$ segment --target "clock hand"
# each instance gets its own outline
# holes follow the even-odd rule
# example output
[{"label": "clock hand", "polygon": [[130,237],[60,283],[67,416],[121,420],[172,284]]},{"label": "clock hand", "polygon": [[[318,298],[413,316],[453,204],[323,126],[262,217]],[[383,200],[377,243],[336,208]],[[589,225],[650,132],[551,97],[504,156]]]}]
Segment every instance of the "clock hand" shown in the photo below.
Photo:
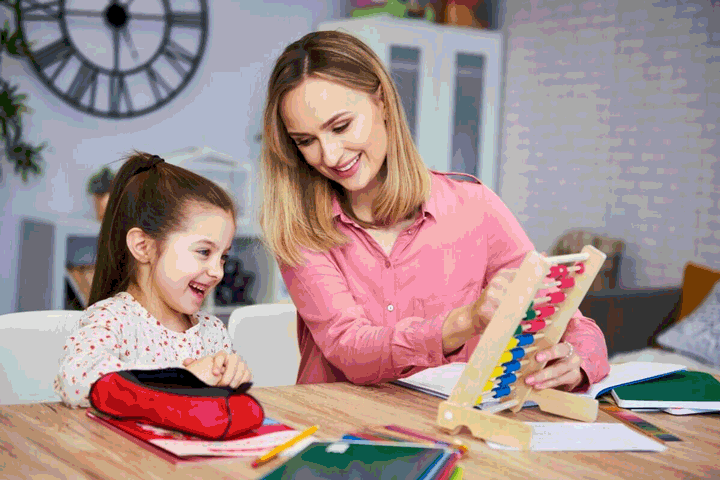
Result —
[{"label": "clock hand", "polygon": [[119,33],[117,29],[112,29],[113,38],[114,56],[114,65],[113,70],[118,72],[119,68]]},{"label": "clock hand", "polygon": [[126,25],[124,29],[123,27],[120,31],[126,41],[131,52],[131,57],[132,55],[133,59],[137,59],[138,58],[138,54],[133,42],[127,26]]},{"label": "clock hand", "polygon": [[65,10],[64,13],[65,16],[75,16],[96,17],[103,17],[106,13],[99,11],[74,10]]}]

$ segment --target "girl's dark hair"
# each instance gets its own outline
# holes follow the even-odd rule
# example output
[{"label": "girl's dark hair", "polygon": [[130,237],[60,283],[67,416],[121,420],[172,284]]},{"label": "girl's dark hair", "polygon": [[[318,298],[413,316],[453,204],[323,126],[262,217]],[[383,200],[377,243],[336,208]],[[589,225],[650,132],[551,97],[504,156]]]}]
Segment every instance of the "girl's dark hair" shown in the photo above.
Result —
[{"label": "girl's dark hair", "polygon": [[158,243],[158,253],[162,251],[164,242],[169,234],[182,230],[186,221],[189,207],[217,207],[231,214],[233,220],[236,215],[235,205],[228,193],[210,180],[180,167],[164,162],[160,157],[142,152],[134,152],[127,159],[115,176],[110,196],[100,230],[96,265],[88,304],[91,305],[127,289],[128,285],[135,282],[135,260],[127,246],[126,237],[129,230],[137,226]]}]

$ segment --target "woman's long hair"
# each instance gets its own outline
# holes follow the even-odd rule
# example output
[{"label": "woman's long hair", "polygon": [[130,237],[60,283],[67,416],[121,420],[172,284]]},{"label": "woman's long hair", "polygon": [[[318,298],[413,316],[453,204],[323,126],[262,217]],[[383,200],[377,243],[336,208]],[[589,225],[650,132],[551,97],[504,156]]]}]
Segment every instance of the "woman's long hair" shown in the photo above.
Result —
[{"label": "woman's long hair", "polygon": [[295,266],[302,263],[301,249],[327,251],[346,242],[347,238],[336,229],[332,214],[332,197],[337,195],[347,214],[353,216],[339,184],[328,179],[307,163],[288,133],[281,116],[281,104],[286,94],[296,88],[308,77],[323,79],[369,95],[381,94],[387,116],[388,145],[387,156],[382,172],[384,179],[372,209],[375,225],[391,225],[412,216],[429,196],[431,177],[414,144],[395,85],[380,60],[369,47],[352,35],[335,31],[321,31],[308,34],[288,46],[277,60],[268,84],[268,93],[264,114],[263,146],[261,166],[263,193],[263,201],[260,211],[260,222],[265,242],[281,264]]}]

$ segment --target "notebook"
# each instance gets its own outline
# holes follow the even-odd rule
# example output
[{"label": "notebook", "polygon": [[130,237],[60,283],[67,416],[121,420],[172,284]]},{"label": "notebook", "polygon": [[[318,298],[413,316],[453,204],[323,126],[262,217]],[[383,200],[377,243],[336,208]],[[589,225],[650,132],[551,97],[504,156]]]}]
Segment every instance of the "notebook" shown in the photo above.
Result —
[{"label": "notebook", "polygon": [[720,382],[710,374],[704,372],[688,371],[680,371],[664,377],[650,381],[617,387],[612,390],[612,395],[619,407],[626,408],[679,408],[702,409],[720,409]]},{"label": "notebook", "polygon": [[446,462],[454,457],[455,449],[388,442],[374,442],[343,440],[331,442],[314,442],[264,477],[263,480],[310,480],[314,479],[339,480],[348,478],[386,480],[398,479],[411,480],[434,480],[444,469]]}]

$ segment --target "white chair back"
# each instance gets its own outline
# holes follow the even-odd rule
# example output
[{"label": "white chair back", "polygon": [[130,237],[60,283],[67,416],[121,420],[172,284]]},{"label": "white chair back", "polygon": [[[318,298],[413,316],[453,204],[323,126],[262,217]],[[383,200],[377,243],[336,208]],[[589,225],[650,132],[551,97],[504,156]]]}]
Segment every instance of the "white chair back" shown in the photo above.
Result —
[{"label": "white chair back", "polygon": [[49,310],[12,313],[0,315],[0,404],[15,404],[60,401],[53,388],[53,381],[59,370],[59,361],[63,353],[63,347],[83,311]]},{"label": "white chair back", "polygon": [[297,337],[297,311],[293,304],[257,304],[240,307],[234,310],[229,318],[228,329],[237,353],[245,360],[253,374],[253,387],[295,385],[300,359]]}]

